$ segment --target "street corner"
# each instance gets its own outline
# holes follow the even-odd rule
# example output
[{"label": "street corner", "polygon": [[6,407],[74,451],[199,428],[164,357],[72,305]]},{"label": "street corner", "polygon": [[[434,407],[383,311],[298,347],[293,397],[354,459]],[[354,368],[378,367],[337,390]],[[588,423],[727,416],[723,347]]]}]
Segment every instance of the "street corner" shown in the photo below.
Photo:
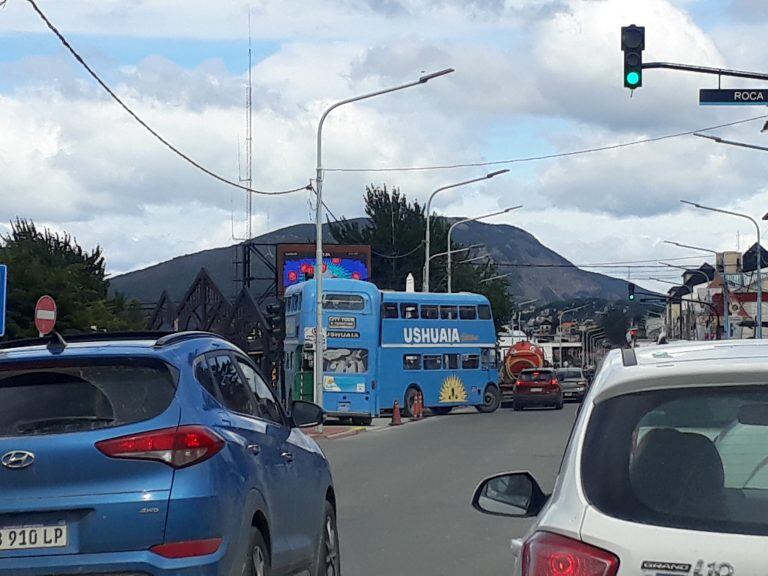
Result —
[{"label": "street corner", "polygon": [[327,423],[320,427],[305,429],[305,433],[309,436],[317,440],[321,439],[326,440],[342,438],[354,436],[358,434],[374,427],[342,425],[329,424]]}]

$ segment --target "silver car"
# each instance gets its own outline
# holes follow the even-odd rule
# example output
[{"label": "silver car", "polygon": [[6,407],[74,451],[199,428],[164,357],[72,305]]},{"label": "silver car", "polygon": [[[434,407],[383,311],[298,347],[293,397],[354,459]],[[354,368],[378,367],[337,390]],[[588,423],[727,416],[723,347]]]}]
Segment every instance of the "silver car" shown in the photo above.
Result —
[{"label": "silver car", "polygon": [[586,376],[581,368],[562,368],[557,370],[556,375],[562,389],[563,397],[566,401],[570,400],[581,401],[586,394],[588,383]]},{"label": "silver car", "polygon": [[513,551],[517,559],[515,573],[520,576],[626,576],[765,576],[768,545],[768,341],[735,341],[729,342],[689,343],[610,352],[589,391],[576,421],[552,495],[546,495],[528,472],[511,472],[485,479],[472,497],[474,507],[488,514],[535,518],[532,528],[521,540],[513,540]]}]

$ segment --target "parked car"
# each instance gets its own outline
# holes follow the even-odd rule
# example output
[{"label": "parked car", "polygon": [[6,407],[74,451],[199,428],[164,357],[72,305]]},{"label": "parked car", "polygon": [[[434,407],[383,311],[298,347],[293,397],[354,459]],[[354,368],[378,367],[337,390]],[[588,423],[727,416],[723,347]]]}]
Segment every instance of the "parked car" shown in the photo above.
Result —
[{"label": "parked car", "polygon": [[557,378],[555,369],[551,368],[524,369],[519,373],[513,389],[513,398],[512,402],[514,410],[520,410],[529,406],[553,406],[559,410],[563,408],[564,399],[563,390]]},{"label": "parked car", "polygon": [[556,376],[563,391],[563,396],[565,400],[571,400],[582,401],[586,393],[588,386],[587,378],[581,368],[562,368],[557,370]]},{"label": "parked car", "polygon": [[313,574],[338,574],[339,564],[335,496],[329,465],[318,445],[298,428],[322,422],[322,410],[312,403],[296,402],[289,417],[274,397],[260,371],[242,351],[214,334],[184,332],[163,336],[88,335],[64,341],[2,343],[0,349],[0,575],[27,576],[77,574],[236,576],[286,575],[308,570]]},{"label": "parked car", "polygon": [[638,349],[614,350],[609,354],[588,393],[574,427],[552,495],[546,495],[529,472],[508,472],[483,480],[473,496],[473,506],[485,513],[515,517],[536,517],[527,535],[513,542],[517,576],[568,574],[611,576],[629,574],[695,576],[758,576],[765,573],[764,551],[768,548],[768,351],[767,341],[733,341],[713,343],[684,343]]}]

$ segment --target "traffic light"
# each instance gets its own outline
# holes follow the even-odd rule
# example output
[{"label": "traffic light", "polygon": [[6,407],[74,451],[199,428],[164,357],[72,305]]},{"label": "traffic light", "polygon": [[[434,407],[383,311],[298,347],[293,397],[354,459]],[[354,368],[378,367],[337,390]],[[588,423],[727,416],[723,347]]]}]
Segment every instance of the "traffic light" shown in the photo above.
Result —
[{"label": "traffic light", "polygon": [[628,289],[628,300],[630,301],[634,301],[635,299],[635,284],[633,283],[628,283],[627,287]]},{"label": "traffic light", "polygon": [[622,27],[621,36],[621,46],[624,57],[624,86],[633,90],[642,86],[642,53],[645,47],[645,28],[633,25]]},{"label": "traffic light", "polygon": [[266,311],[265,318],[267,322],[267,328],[272,339],[276,344],[282,341],[285,336],[285,323],[284,304],[280,302],[273,304],[266,305]]}]

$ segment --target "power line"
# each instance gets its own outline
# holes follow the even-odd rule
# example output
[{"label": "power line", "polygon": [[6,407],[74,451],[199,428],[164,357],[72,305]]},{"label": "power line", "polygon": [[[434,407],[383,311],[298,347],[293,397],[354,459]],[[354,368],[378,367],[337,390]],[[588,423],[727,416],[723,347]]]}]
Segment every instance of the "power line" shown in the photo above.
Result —
[{"label": "power line", "polygon": [[756,121],[768,118],[767,114],[695,130],[681,132],[610,145],[582,149],[566,152],[535,156],[524,157],[495,161],[458,163],[454,164],[410,167],[360,168],[325,168],[326,172],[398,172],[443,170],[476,167],[523,163],[574,156],[619,149],[627,147],[656,142],[691,135],[698,132],[706,132]]},{"label": "power line", "polygon": [[216,173],[197,162],[169,142],[137,115],[101,78],[85,61],[62,34],[53,24],[36,4],[35,0],[26,0],[48,27],[57,37],[62,44],[97,83],[138,123],[160,142],[177,155],[194,167],[211,177],[221,182],[254,194],[274,196],[289,194],[309,189],[309,185],[281,191],[264,191],[251,188],[228,179]]},{"label": "power line", "polygon": [[404,254],[398,255],[387,255],[379,253],[371,249],[371,253],[381,258],[390,259],[400,259],[405,258],[413,254],[422,248],[424,241],[422,240],[417,246],[408,252]]}]

